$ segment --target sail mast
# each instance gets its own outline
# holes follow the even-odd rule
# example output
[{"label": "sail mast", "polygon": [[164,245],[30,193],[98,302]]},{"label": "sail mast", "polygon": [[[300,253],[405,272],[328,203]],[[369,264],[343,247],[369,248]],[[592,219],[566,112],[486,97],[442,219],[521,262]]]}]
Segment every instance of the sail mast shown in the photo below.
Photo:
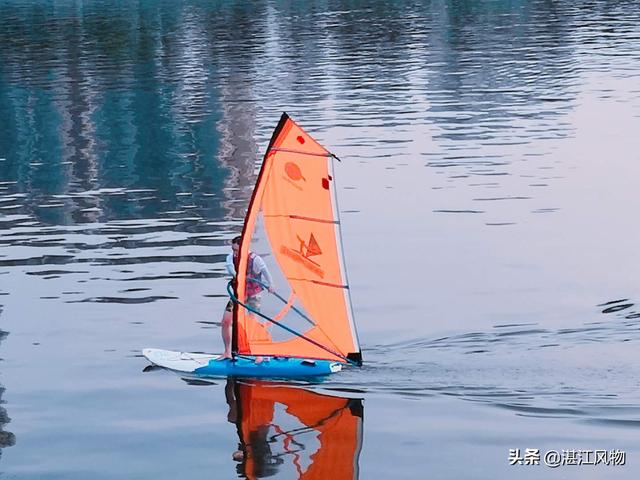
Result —
[{"label": "sail mast", "polygon": [[[268,168],[268,161],[271,149],[283,128],[289,118],[287,113],[284,111],[273,133],[263,159],[262,163],[245,217],[242,233],[242,238],[238,254],[239,261],[237,266],[236,277],[234,284],[234,291],[235,295],[243,304],[245,300],[246,271],[251,239],[247,232],[252,230],[260,203],[255,200],[263,191],[260,186]],[[242,308],[234,301],[233,311],[232,334],[232,355],[236,356],[238,349],[238,309]],[[243,272],[242,276],[238,272]]]}]

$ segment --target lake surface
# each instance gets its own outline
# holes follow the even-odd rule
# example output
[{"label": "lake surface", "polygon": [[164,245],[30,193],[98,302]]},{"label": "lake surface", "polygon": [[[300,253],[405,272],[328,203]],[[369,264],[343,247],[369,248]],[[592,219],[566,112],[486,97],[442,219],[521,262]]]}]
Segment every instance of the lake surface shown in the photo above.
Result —
[{"label": "lake surface", "polygon": [[[250,2],[142,0],[49,1],[0,0],[0,471],[5,479],[277,478],[636,478],[640,472],[640,257],[637,213],[640,209],[640,1],[396,1]],[[346,371],[320,383],[267,384],[184,381],[169,372],[150,369],[139,351],[145,347],[221,352],[219,323],[226,300],[224,259],[230,239],[239,233],[264,149],[283,110],[343,161],[336,166],[345,253],[365,367]],[[606,451],[611,465],[510,465],[510,450]],[[243,430],[239,411],[254,411],[254,463],[236,456]]]}]

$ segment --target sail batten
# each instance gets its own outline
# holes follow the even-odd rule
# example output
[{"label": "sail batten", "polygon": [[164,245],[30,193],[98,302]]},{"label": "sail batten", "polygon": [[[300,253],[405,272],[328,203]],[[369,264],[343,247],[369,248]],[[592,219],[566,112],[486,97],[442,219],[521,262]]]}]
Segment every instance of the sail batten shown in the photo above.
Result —
[{"label": "sail batten", "polygon": [[295,220],[308,221],[312,222],[325,223],[337,224],[341,223],[337,220],[326,219],[316,218],[304,217],[296,215],[284,215],[273,214],[269,215],[265,215],[265,217],[275,218],[278,217],[286,217]]},{"label": "sail batten", "polygon": [[274,147],[269,150],[269,154],[272,152],[280,152],[295,153],[303,155],[315,156],[320,157],[329,157],[333,156],[328,152],[324,153],[315,153],[298,150],[291,149],[277,148]]},{"label": "sail batten", "polygon": [[[236,294],[241,305],[253,304],[260,312],[241,308],[234,308],[234,351],[239,354],[287,356],[333,360],[344,362],[355,354],[360,355],[345,269],[332,168],[332,155],[314,139],[287,116],[283,114],[267,149],[245,220],[240,248]],[[247,300],[247,270],[251,251],[261,256],[274,279],[274,294],[263,292]],[[275,326],[267,320],[278,318]]]},{"label": "sail batten", "polygon": [[290,281],[306,282],[310,282],[318,285],[335,288],[345,289],[349,289],[349,285],[336,284],[332,284],[330,283],[313,280],[302,278],[289,278]]}]

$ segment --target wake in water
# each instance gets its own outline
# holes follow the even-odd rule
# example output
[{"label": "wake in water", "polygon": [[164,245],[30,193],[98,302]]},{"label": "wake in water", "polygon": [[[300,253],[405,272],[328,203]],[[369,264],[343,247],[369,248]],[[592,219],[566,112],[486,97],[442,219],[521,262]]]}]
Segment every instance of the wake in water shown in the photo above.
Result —
[{"label": "wake in water", "polygon": [[396,394],[407,398],[446,395],[514,411],[517,416],[572,417],[580,421],[632,427],[640,427],[640,397],[639,388],[640,368],[637,363],[637,351],[640,338],[640,317],[637,305],[626,298],[598,305],[606,319],[581,325],[574,328],[550,329],[534,324],[511,324],[495,325],[493,331],[472,332],[441,338],[374,346],[365,351],[366,365],[361,372],[345,372],[332,383],[332,388],[358,388],[370,394]]}]

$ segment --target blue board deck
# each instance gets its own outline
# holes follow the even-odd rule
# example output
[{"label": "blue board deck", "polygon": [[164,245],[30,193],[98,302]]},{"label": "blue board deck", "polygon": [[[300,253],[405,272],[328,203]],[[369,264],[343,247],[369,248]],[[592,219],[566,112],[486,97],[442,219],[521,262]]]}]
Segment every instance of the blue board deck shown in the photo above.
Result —
[{"label": "blue board deck", "polygon": [[256,357],[246,356],[237,357],[233,359],[218,360],[216,355],[183,352],[155,349],[144,349],[143,354],[149,361],[155,365],[172,370],[201,377],[221,377],[230,376],[260,378],[301,378],[327,375],[340,371],[343,364],[326,360],[320,360],[280,357],[263,357],[260,361],[256,361]]}]

